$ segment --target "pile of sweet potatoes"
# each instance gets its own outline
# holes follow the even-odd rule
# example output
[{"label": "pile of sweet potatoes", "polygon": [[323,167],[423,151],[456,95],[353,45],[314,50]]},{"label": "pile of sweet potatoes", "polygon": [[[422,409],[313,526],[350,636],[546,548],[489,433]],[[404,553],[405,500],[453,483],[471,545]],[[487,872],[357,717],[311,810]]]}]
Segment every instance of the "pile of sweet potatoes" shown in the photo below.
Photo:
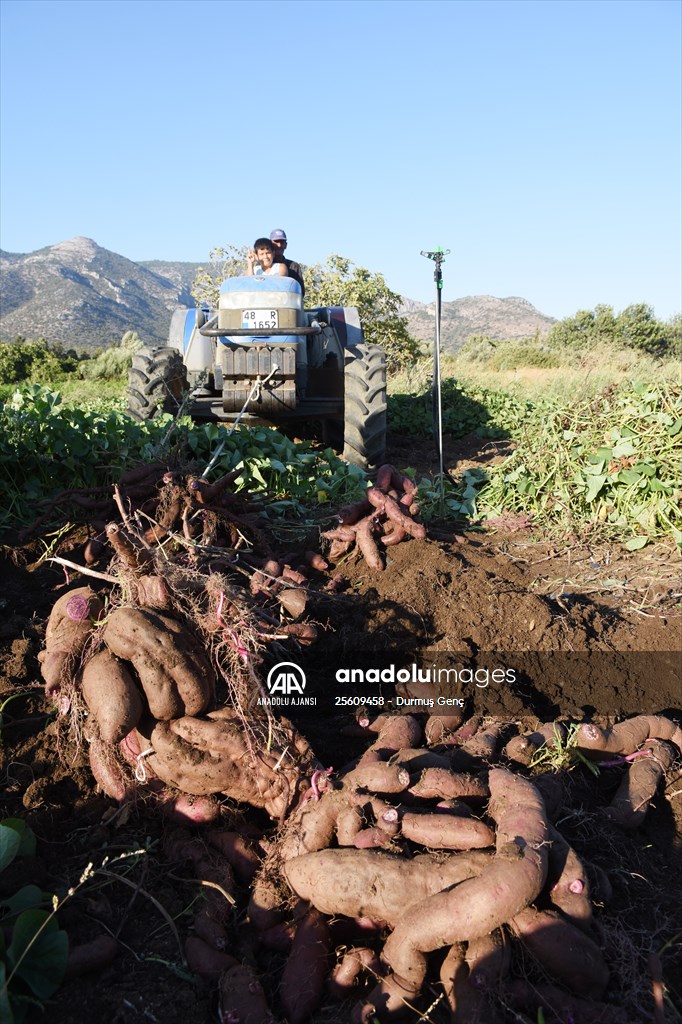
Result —
[{"label": "pile of sweet potatoes", "polygon": [[[360,759],[337,774],[320,773],[271,847],[251,888],[249,919],[264,946],[288,952],[278,1004],[291,1024],[306,1021],[323,1000],[347,1000],[352,1021],[417,1020],[431,1006],[432,1019],[458,1022],[536,1020],[541,1007],[545,1021],[625,1022],[633,1018],[609,987],[614,966],[604,937],[610,887],[604,871],[584,860],[561,833],[561,821],[569,809],[564,773],[529,771],[517,753],[535,744],[539,736],[515,737],[504,747],[505,728],[473,728],[470,735],[454,729],[429,747],[424,730],[430,720],[408,716],[384,716],[365,726],[372,742]],[[640,823],[664,773],[682,748],[682,729],[661,716],[641,716],[604,731],[585,723],[576,730],[576,749],[582,757],[618,770],[623,780],[604,811],[618,827],[629,829]],[[544,731],[558,738],[564,725]],[[491,748],[489,735],[497,732],[497,747]]]},{"label": "pile of sweet potatoes", "polygon": [[[93,775],[106,794],[120,803],[144,797],[171,813],[184,830],[168,834],[164,855],[194,873],[206,890],[184,945],[188,965],[218,988],[221,1021],[304,1023],[325,1003],[342,1003],[339,1019],[475,1022],[543,1021],[620,1023],[633,1018],[618,1000],[618,970],[607,944],[610,884],[603,870],[583,857],[563,823],[573,810],[564,754],[570,749],[575,773],[591,762],[598,768],[601,813],[611,829],[636,830],[682,746],[682,729],[666,717],[643,715],[603,729],[592,723],[549,722],[524,735],[505,722],[466,717],[463,713],[362,715],[348,724],[349,740],[363,748],[348,764],[325,768],[294,724],[259,710],[261,651],[269,642],[312,642],[316,627],[304,618],[312,584],[325,587],[325,567],[356,549],[372,570],[384,568],[383,550],[404,539],[424,537],[412,482],[385,466],[361,503],[342,511],[325,556],[304,551],[277,556],[252,515],[229,491],[229,476],[214,485],[194,476],[154,471],[121,483],[115,494],[120,514],[82,554],[97,584],[68,589],[51,610],[40,664],[46,690],[87,743]],[[282,967],[277,986],[259,979],[254,966],[268,957]]]},{"label": "pile of sweet potatoes", "polygon": [[399,473],[393,466],[386,464],[377,471],[374,485],[368,488],[365,496],[354,504],[343,507],[338,514],[339,526],[323,533],[322,537],[330,543],[328,554],[329,559],[333,564],[354,548],[360,553],[371,570],[380,571],[385,568],[385,550],[407,538],[423,539],[427,536],[425,527],[419,519],[419,505],[417,499],[416,486],[410,478]]}]

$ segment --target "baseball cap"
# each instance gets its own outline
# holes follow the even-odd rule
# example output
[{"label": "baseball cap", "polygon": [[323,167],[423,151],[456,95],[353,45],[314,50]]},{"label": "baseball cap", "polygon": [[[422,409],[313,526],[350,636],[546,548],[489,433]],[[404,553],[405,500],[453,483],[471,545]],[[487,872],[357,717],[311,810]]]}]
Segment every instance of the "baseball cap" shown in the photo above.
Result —
[{"label": "baseball cap", "polygon": [[273,229],[270,234],[270,240],[273,241],[278,240],[282,240],[286,241],[287,237],[285,231],[281,229]]}]

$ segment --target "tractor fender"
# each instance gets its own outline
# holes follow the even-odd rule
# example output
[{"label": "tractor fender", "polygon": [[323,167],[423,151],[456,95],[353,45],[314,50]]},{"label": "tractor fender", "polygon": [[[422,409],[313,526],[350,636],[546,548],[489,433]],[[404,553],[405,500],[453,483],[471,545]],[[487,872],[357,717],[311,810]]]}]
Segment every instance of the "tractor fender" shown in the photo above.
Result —
[{"label": "tractor fender", "polygon": [[319,311],[320,319],[326,321],[335,332],[343,349],[354,348],[363,343],[363,334],[358,311],[356,307],[347,307],[335,306],[323,308]]},{"label": "tractor fender", "polygon": [[168,346],[179,351],[188,372],[201,372],[210,369],[214,362],[214,344],[210,338],[203,337],[199,330],[211,315],[211,311],[206,308],[189,308],[181,306],[176,308],[171,317]]}]

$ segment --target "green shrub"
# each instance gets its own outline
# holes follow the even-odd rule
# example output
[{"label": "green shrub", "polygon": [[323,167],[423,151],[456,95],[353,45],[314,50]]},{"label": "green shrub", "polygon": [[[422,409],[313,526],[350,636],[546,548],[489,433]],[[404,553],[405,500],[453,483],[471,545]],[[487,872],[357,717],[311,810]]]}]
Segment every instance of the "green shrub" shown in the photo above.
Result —
[{"label": "green shrub", "polygon": [[43,338],[36,340],[27,340],[17,336],[14,342],[0,343],[0,385],[9,385],[26,381],[33,383],[52,384],[61,382],[70,373],[74,372],[78,365],[78,358],[75,352],[65,352],[61,346],[52,346]]},{"label": "green shrub", "polygon": [[141,348],[143,343],[135,331],[128,331],[123,335],[119,346],[109,348],[99,353],[93,358],[81,363],[79,369],[79,374],[82,380],[119,381],[126,380],[132,361],[133,354]]}]

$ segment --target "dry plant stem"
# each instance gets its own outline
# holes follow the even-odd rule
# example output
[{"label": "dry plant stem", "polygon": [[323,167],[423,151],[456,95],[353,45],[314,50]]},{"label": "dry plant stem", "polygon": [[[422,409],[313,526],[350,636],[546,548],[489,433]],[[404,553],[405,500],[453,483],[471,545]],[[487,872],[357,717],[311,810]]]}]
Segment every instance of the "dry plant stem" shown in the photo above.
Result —
[{"label": "dry plant stem", "polygon": [[648,965],[652,980],[652,995],[654,1006],[654,1024],[665,1024],[665,1012],[663,980],[662,967],[660,957],[655,953],[650,953],[648,959]]},{"label": "dry plant stem", "polygon": [[123,502],[122,496],[118,484],[114,484],[114,498],[124,524],[129,533],[135,537],[147,550],[151,550],[151,547],[143,536],[131,523]]},{"label": "dry plant stem", "polygon": [[48,559],[50,561],[89,577],[99,579],[106,582],[114,584],[120,584],[119,578],[115,576],[97,571],[58,556],[53,556]]}]

